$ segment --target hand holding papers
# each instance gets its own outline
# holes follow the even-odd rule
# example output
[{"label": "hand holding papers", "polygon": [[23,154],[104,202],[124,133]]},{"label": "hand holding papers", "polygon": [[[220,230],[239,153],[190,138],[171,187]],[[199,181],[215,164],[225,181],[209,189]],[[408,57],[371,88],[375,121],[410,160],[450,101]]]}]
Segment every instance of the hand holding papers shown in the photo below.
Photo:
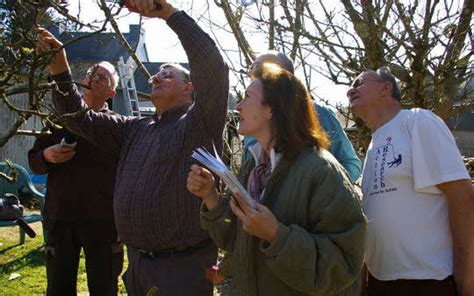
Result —
[{"label": "hand holding papers", "polygon": [[193,158],[200,162],[221,178],[227,186],[228,186],[232,193],[240,193],[245,199],[249,206],[255,209],[256,207],[256,203],[242,185],[237,179],[229,170],[219,157],[214,146],[215,157],[211,154],[204,148],[198,148],[193,152],[192,157]]}]

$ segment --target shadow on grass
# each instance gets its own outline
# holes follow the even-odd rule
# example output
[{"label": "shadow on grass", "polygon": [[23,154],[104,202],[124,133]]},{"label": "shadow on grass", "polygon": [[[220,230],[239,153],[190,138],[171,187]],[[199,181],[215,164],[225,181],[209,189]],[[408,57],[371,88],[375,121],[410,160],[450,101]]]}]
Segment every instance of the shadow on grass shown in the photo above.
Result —
[{"label": "shadow on grass", "polygon": [[[43,246],[40,246],[31,250],[27,253],[23,254],[23,256],[19,257],[0,266],[0,273],[8,273],[14,270],[20,269],[26,267],[26,266],[30,267],[43,266],[45,265],[44,248]],[[5,248],[2,252],[6,251]],[[7,248],[11,249],[12,247]]]},{"label": "shadow on grass", "polygon": [[18,242],[17,244],[9,246],[0,250],[0,255],[2,255],[11,249],[15,248],[16,247],[21,246],[20,242],[19,244]]},{"label": "shadow on grass", "polygon": [[[28,243],[28,241],[23,244],[20,244],[19,240],[18,242],[12,245],[5,246],[4,248],[0,248],[0,255],[3,255],[9,251],[15,248],[18,248],[23,247],[28,248],[29,241]],[[36,248],[44,247],[44,245],[40,245],[39,247]]]}]

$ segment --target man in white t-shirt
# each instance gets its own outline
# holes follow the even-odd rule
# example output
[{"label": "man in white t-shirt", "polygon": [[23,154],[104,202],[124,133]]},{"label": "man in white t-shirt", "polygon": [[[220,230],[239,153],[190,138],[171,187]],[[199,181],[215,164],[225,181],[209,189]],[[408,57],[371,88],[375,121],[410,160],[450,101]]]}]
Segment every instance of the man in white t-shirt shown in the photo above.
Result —
[{"label": "man in white t-shirt", "polygon": [[422,109],[401,110],[400,91],[393,75],[386,67],[373,71],[366,71],[359,75],[347,93],[352,111],[366,123],[373,133],[364,164],[362,184],[364,207],[368,220],[365,263],[369,272],[367,290],[368,295],[414,295],[418,296],[429,295],[474,295],[474,199],[471,195],[470,179],[452,134],[442,120],[432,112]]}]

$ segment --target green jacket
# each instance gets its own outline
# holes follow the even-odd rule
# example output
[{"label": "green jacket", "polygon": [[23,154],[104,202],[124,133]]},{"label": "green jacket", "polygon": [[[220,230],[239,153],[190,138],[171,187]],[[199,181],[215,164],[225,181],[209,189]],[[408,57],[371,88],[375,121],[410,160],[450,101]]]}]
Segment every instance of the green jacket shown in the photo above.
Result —
[{"label": "green jacket", "polygon": [[[308,148],[291,162],[283,158],[277,164],[265,189],[263,204],[269,207],[279,222],[279,228],[276,240],[271,245],[247,234],[231,211],[226,197],[221,198],[218,207],[209,212],[203,205],[201,213],[201,226],[206,229],[219,247],[231,252],[232,256],[231,268],[241,295],[358,295],[360,287],[360,273],[363,261],[366,222],[359,199],[346,172],[328,151]],[[255,164],[252,158],[243,165],[239,177],[245,187],[248,176]]]}]

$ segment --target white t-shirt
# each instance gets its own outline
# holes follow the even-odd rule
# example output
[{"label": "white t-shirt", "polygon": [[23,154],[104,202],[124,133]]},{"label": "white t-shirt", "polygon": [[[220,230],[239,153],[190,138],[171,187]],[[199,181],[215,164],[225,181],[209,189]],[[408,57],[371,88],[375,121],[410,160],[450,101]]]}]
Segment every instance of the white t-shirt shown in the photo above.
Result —
[{"label": "white t-shirt", "polygon": [[365,162],[362,184],[365,211],[368,219],[366,255],[365,260],[370,273],[379,280],[414,279],[431,279],[442,280],[453,273],[452,243],[448,218],[447,199],[435,185],[445,182],[470,178],[464,165],[452,134],[442,120],[432,112],[422,109],[401,110],[394,118],[378,129],[372,136]]}]

